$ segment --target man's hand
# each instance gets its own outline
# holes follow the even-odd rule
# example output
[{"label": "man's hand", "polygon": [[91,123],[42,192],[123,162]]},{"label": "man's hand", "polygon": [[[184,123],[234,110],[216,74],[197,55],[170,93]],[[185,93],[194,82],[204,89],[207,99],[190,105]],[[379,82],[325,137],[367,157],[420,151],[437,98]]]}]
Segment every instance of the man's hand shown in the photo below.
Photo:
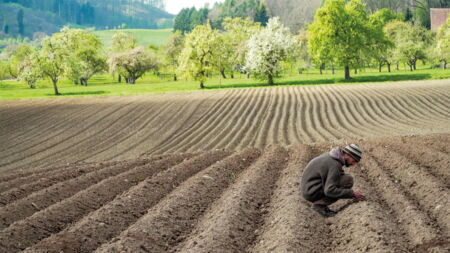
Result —
[{"label": "man's hand", "polygon": [[353,192],[353,194],[354,198],[358,201],[362,201],[365,200],[365,196],[362,194],[361,190],[357,189],[356,188]]}]

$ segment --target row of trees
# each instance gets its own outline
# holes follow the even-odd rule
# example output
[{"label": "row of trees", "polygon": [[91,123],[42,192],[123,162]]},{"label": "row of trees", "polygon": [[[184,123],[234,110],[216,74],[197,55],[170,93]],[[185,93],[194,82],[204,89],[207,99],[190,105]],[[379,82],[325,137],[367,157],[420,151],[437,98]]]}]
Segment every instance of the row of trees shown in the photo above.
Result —
[{"label": "row of trees", "polygon": [[60,95],[58,88],[58,81],[62,78],[70,79],[73,83],[87,86],[90,78],[94,75],[108,70],[125,79],[127,83],[133,84],[146,72],[157,68],[160,62],[153,51],[137,46],[136,38],[129,34],[119,32],[114,35],[111,48],[107,54],[103,53],[103,46],[101,41],[98,37],[83,30],[64,28],[60,32],[44,39],[38,49],[27,45],[20,45],[15,47],[9,59],[8,69],[10,76],[14,77],[27,83],[30,88],[34,88],[37,81],[44,78],[51,79],[54,89],[55,95]]},{"label": "row of trees", "polygon": [[206,80],[215,73],[219,73],[224,78],[233,77],[236,72],[242,73],[266,80],[271,85],[276,77],[280,76],[286,68],[295,68],[299,70],[316,66],[322,70],[326,66],[332,69],[343,67],[346,79],[350,79],[350,69],[358,69],[369,66],[387,67],[390,72],[392,64],[397,67],[401,63],[409,65],[411,70],[415,70],[417,61],[426,60],[442,63],[444,68],[450,59],[450,19],[441,27],[436,35],[422,27],[402,20],[403,16],[388,9],[382,9],[371,15],[367,14],[364,4],[359,0],[329,0],[316,14],[314,22],[307,29],[294,36],[277,18],[270,19],[266,27],[250,19],[234,18],[226,18],[223,22],[223,31],[212,28],[209,24],[196,26],[190,33],[183,34],[179,32],[174,33],[164,48],[151,47],[147,48],[139,47],[135,38],[128,34],[120,32],[114,35],[112,45],[108,53],[104,55],[100,39],[82,30],[73,30],[65,28],[60,32],[43,40],[39,50],[24,46],[17,47],[10,59],[10,69],[11,75],[25,81],[32,87],[37,80],[47,77],[53,82],[55,94],[59,94],[56,84],[61,77],[69,78],[75,83],[86,85],[91,76],[107,69],[128,83],[133,84],[148,71],[155,71],[159,68],[172,72],[176,81],[179,75],[199,81],[200,88],[204,88]]}]

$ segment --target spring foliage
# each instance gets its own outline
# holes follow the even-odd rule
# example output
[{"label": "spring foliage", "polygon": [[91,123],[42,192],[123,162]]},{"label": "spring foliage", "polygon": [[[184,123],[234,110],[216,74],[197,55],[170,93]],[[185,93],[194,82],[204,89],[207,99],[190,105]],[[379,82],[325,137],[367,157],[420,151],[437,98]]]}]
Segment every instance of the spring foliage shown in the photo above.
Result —
[{"label": "spring foliage", "polygon": [[287,57],[289,53],[293,48],[294,40],[288,28],[284,27],[280,22],[279,18],[271,18],[266,27],[256,34],[251,37],[247,45],[249,50],[248,51],[245,64],[245,69],[249,72],[254,74],[258,77],[268,80],[268,84],[270,85],[274,84],[274,78],[279,72],[279,63]]}]

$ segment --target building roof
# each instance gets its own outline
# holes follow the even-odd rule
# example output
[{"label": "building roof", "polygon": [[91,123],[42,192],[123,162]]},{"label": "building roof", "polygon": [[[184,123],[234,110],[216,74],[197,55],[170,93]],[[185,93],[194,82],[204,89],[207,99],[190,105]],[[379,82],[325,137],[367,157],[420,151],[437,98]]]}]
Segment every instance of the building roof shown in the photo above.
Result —
[{"label": "building roof", "polygon": [[445,23],[447,19],[450,14],[450,8],[431,8],[430,10],[431,26],[431,30],[435,31],[438,30],[439,27]]}]

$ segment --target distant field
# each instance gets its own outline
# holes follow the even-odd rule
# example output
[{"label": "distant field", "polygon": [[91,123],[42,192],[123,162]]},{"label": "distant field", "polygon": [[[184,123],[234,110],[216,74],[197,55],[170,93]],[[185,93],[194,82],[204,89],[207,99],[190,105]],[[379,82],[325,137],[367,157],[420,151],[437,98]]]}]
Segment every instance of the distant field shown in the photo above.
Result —
[{"label": "distant field", "polygon": [[[164,45],[169,37],[172,33],[172,29],[125,29],[121,31],[133,34],[138,39],[138,43],[143,46],[147,46],[151,44],[159,46]],[[113,34],[120,30],[103,30],[99,31],[94,31],[93,33],[101,38],[104,43],[105,47],[109,47],[110,46]]]}]

